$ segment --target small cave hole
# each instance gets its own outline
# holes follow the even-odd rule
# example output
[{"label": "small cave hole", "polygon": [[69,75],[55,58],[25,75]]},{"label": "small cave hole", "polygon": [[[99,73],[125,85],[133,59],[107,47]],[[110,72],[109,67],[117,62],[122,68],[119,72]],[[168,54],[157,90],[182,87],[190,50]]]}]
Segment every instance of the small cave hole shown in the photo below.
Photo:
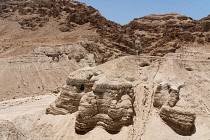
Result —
[{"label": "small cave hole", "polygon": [[151,65],[149,63],[145,62],[144,62],[140,64],[140,67],[145,67]]},{"label": "small cave hole", "polygon": [[84,91],[85,89],[83,84],[82,86],[81,84],[80,91]]},{"label": "small cave hole", "polygon": [[184,68],[188,71],[192,71],[192,68],[188,67]]}]

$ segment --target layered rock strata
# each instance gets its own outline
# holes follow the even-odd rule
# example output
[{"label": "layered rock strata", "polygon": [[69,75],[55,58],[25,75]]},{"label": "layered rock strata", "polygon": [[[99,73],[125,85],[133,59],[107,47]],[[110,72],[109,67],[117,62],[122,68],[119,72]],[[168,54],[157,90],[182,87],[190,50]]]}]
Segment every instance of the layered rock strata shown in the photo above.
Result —
[{"label": "layered rock strata", "polygon": [[180,134],[185,135],[189,135],[193,133],[196,116],[195,112],[193,111],[186,110],[180,107],[177,107],[176,104],[179,100],[179,93],[181,86],[173,86],[172,84],[165,82],[161,82],[157,87],[155,91],[154,100],[154,101],[153,105],[158,108],[160,108],[159,114],[162,119],[175,131]]},{"label": "layered rock strata", "polygon": [[160,115],[163,120],[174,130],[178,133],[185,135],[191,135],[189,134],[193,133],[194,127],[194,125],[196,117],[195,113],[192,111],[185,110],[181,108],[175,107],[173,108],[163,105],[160,111]]},{"label": "layered rock strata", "polygon": [[94,82],[90,80],[94,73],[93,74],[92,68],[88,68],[90,67],[81,69],[78,70],[73,72],[68,76],[67,81],[67,85],[65,85],[62,89],[60,96],[57,98],[55,102],[51,104],[49,108],[46,109],[47,113],[54,114],[54,115],[61,114],[73,113],[77,111],[78,109],[79,103],[81,98],[86,92],[91,91],[91,87],[92,87]]},{"label": "layered rock strata", "polygon": [[166,104],[167,105],[171,107],[174,107],[178,101],[179,99],[179,94],[180,86],[178,87],[173,86],[169,83],[163,82],[161,82],[157,87],[155,91],[154,98],[154,106],[159,108],[163,106],[162,105]]},{"label": "layered rock strata", "polygon": [[133,108],[133,93],[132,84],[122,79],[106,80],[102,79],[102,80],[96,82],[93,87],[93,92],[84,95],[81,99],[79,108],[76,120],[76,128],[74,128],[78,131],[88,131],[92,129],[96,126],[99,125],[103,126],[106,130],[112,132],[119,132],[122,126],[131,124],[133,120],[134,111]]},{"label": "layered rock strata", "polygon": [[72,73],[68,76],[67,81],[67,85],[63,87],[60,95],[54,103],[53,103],[47,108],[46,113],[52,114],[56,115],[61,114],[73,113],[77,111],[75,130],[78,132],[87,132],[91,130],[97,126],[103,126],[105,130],[111,133],[119,132],[122,126],[131,124],[133,121],[134,111],[133,107],[134,97],[133,95],[134,93],[132,84],[124,79],[116,78],[110,79],[103,75],[101,71],[96,71],[92,68],[83,68]]}]

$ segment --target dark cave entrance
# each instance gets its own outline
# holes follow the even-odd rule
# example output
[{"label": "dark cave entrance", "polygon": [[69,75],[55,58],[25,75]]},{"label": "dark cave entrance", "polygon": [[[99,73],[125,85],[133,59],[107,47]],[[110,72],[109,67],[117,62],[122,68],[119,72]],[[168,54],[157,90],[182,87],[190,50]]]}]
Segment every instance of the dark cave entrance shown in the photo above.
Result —
[{"label": "dark cave entrance", "polygon": [[82,93],[85,89],[84,85],[81,85],[80,87],[80,91],[82,91]]}]

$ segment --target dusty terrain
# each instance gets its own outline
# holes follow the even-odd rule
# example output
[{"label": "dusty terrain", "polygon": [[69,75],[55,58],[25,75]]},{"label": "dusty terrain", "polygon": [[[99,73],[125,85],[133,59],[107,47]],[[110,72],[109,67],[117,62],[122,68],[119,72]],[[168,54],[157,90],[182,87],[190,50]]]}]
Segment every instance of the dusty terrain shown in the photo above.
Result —
[{"label": "dusty terrain", "polygon": [[210,79],[210,52],[209,48],[210,36],[209,16],[199,20],[195,20],[189,17],[173,13],[158,15],[150,15],[135,19],[128,24],[123,26],[108,20],[92,7],[76,1],[33,0],[29,1],[23,0],[0,0],[0,139],[17,140],[75,140],[79,139],[88,140],[108,139],[137,140],[141,139],[146,140],[154,139],[161,140],[173,139],[194,140],[200,139],[205,140],[210,139]]},{"label": "dusty terrain", "polygon": [[[62,115],[56,115],[46,114],[46,109],[59,95],[56,96],[52,95],[47,96],[37,101],[29,102],[16,106],[6,108],[0,110],[1,118],[5,120],[9,120],[15,126],[16,130],[11,132],[9,129],[0,133],[2,136],[16,134],[20,134],[19,139],[89,139],[165,139],[208,139],[210,136],[210,122],[209,117],[210,113],[209,94],[209,70],[210,60],[199,60],[205,57],[197,57],[194,59],[188,59],[189,54],[195,57],[195,51],[188,53],[185,57],[180,59],[177,54],[176,58],[164,57],[150,57],[134,56],[122,57],[112,61],[110,61],[94,68],[94,70],[102,71],[103,75],[109,79],[121,78],[131,82],[134,88],[134,98],[133,108],[135,112],[132,124],[123,127],[118,133],[114,134],[106,131],[100,126],[95,127],[93,130],[89,131],[85,134],[77,134],[75,131],[75,121],[77,113]],[[174,86],[181,86],[179,93],[179,99],[174,109],[181,108],[187,111],[191,111],[195,112],[196,116],[194,127],[190,134],[186,135],[178,133],[163,121],[159,115],[159,109],[154,106],[156,86],[162,82],[169,83]],[[206,57],[208,59],[208,53]]]}]

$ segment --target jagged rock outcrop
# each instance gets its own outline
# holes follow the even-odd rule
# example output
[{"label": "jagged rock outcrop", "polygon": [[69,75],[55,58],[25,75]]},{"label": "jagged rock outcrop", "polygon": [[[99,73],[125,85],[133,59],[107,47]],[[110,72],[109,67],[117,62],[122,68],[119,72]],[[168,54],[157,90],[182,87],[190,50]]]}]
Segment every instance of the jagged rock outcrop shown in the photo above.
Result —
[{"label": "jagged rock outcrop", "polygon": [[[17,36],[23,36],[23,38],[19,38],[17,39],[23,41],[22,46],[41,43],[50,44],[53,40],[59,44],[68,43],[72,41],[76,42],[81,36],[93,41],[92,43],[88,43],[83,46],[86,50],[94,55],[98,64],[100,64],[120,56],[129,55],[135,55],[144,54],[158,56],[163,56],[170,52],[174,52],[182,46],[189,46],[193,45],[198,46],[210,43],[210,39],[209,16],[200,20],[193,20],[192,18],[174,13],[164,14],[154,14],[135,19],[128,24],[123,26],[114,22],[108,20],[101,15],[97,10],[92,7],[76,1],[48,0],[38,0],[40,1],[33,0],[29,1],[23,0],[14,1],[8,0],[0,1],[0,21],[3,20],[2,24],[3,24],[2,32],[5,32],[0,36],[8,39],[9,35],[13,36],[7,41],[2,41],[0,48],[3,48],[1,52],[4,52],[12,48],[19,42],[15,42],[14,38]],[[26,30],[33,39],[28,41],[26,33]],[[15,33],[8,30],[11,25],[15,29]],[[20,54],[21,49],[14,49]],[[72,35],[71,32],[75,32]]]},{"label": "jagged rock outcrop", "polygon": [[78,111],[76,119],[75,131],[80,132],[87,132],[91,130],[97,126],[102,126],[108,131],[112,133],[119,132],[122,126],[131,124],[133,121],[134,111],[133,107],[134,97],[134,93],[132,84],[124,79],[118,78],[110,79],[103,75],[101,71],[94,70],[93,68],[83,68],[72,73],[68,76],[67,81],[67,85],[63,87],[60,95],[55,102],[50,105],[46,110],[46,113],[57,115],[60,114],[74,113],[74,112]]},{"label": "jagged rock outcrop", "polygon": [[[74,43],[82,37],[94,39],[92,43],[87,45],[90,47],[85,47],[89,52],[94,54],[96,58],[99,54],[100,60],[97,59],[97,63],[102,63],[106,62],[109,58],[113,58],[123,55],[115,55],[115,52],[125,55],[134,54],[135,50],[135,46],[132,40],[123,37],[120,32],[122,26],[114,22],[108,20],[101,15],[99,11],[90,6],[88,6],[83,3],[75,1],[49,0],[34,0],[28,1],[24,0],[12,1],[10,0],[0,1],[0,20],[7,20],[5,21],[16,23],[18,30],[15,36],[23,33],[21,32],[27,30],[30,34],[35,41],[32,41],[32,44],[37,44],[33,42],[39,42],[49,44],[53,41],[57,42],[57,44],[60,44],[72,42]],[[16,41],[12,37],[13,41],[8,44],[12,45],[10,44]],[[102,57],[103,52],[107,55]],[[5,50],[9,49],[3,45]],[[23,45],[28,42],[23,41]],[[43,36],[43,31],[46,32]],[[72,35],[71,32],[75,32]],[[105,53],[106,51],[110,53]]]},{"label": "jagged rock outcrop", "polygon": [[162,119],[174,130],[178,133],[185,135],[189,135],[193,133],[194,129],[194,125],[196,117],[195,112],[193,111],[186,110],[185,108],[177,107],[176,104],[179,100],[179,91],[182,86],[174,86],[173,84],[165,82],[162,82],[158,84],[154,94],[154,101],[153,105],[156,107],[160,108],[159,114]]}]

